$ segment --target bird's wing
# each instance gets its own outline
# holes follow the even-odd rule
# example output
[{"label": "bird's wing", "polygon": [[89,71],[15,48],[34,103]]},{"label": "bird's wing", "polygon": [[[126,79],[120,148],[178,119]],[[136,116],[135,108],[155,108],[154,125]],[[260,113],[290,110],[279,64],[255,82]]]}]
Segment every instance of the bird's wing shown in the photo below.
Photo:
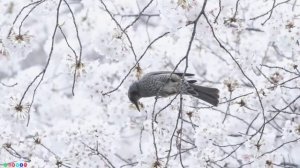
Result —
[{"label": "bird's wing", "polygon": [[[169,75],[173,72],[171,71],[157,71],[155,72],[151,72],[144,75],[144,76],[148,76],[161,75]],[[181,77],[184,73],[184,76],[194,76],[194,74],[190,73],[185,73],[177,72],[172,73],[175,74]]]},{"label": "bird's wing", "polygon": [[151,76],[147,76],[150,77],[154,82],[157,89],[161,89],[159,93],[159,96],[165,97],[168,96],[175,94],[179,91],[179,87],[181,82],[181,76],[177,75],[177,74],[165,73],[160,73]]},{"label": "bird's wing", "polygon": [[[152,72],[145,75],[139,80],[139,89],[144,91],[142,92],[145,98],[146,97],[154,96],[158,94],[160,96],[164,97],[169,96],[175,94],[179,92],[180,85],[182,81],[182,77],[183,73],[173,73],[169,71],[159,71],[157,72]],[[192,74],[186,74],[184,75],[190,76],[194,75]]]}]

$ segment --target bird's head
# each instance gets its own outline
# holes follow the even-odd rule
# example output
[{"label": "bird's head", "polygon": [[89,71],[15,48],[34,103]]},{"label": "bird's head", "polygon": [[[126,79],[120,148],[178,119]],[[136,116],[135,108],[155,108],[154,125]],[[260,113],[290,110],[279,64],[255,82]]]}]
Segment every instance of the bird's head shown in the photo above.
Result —
[{"label": "bird's head", "polygon": [[135,104],[135,105],[139,112],[140,110],[138,105],[138,101],[140,98],[139,90],[137,84],[138,83],[134,83],[130,85],[128,92],[128,96],[130,101],[134,104]]}]

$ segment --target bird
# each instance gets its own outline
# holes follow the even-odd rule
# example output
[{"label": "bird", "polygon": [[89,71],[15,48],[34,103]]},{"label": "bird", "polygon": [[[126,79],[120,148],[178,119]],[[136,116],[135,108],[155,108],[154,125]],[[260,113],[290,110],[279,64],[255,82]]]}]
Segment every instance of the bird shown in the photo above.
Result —
[{"label": "bird", "polygon": [[197,98],[202,100],[214,106],[217,106],[219,102],[219,90],[216,88],[205,87],[194,84],[198,81],[194,80],[187,80],[186,77],[191,77],[195,75],[191,73],[186,73],[166,71],[158,71],[156,72],[151,72],[146,74],[138,80],[133,82],[130,86],[128,90],[128,97],[131,102],[135,105],[138,111],[140,111],[139,105],[139,99],[147,97],[166,97],[174,95],[181,93],[185,95],[190,95]]}]

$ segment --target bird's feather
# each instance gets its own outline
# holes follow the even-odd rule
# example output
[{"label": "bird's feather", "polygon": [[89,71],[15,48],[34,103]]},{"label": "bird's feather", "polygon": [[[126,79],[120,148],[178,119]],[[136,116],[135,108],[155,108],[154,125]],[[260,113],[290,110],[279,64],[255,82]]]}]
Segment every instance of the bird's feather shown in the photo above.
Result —
[{"label": "bird's feather", "polygon": [[146,74],[139,80],[135,82],[130,86],[128,94],[130,101],[137,105],[138,99],[145,97],[150,97],[154,96],[165,97],[180,93],[181,92],[184,94],[190,95],[196,97],[213,105],[217,107],[219,95],[219,90],[215,88],[204,87],[196,85],[196,80],[188,80],[182,77],[187,77],[194,76],[194,74],[177,72],[172,73],[171,71],[156,71],[158,72],[153,72]]}]

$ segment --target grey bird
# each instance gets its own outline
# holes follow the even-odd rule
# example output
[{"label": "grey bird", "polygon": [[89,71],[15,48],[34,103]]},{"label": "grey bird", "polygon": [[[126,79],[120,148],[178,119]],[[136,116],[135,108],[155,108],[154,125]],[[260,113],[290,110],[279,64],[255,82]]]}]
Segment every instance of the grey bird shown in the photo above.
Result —
[{"label": "grey bird", "polygon": [[219,90],[215,88],[204,87],[194,84],[197,80],[188,80],[184,78],[181,86],[182,76],[187,77],[194,76],[194,74],[188,73],[183,73],[175,72],[173,73],[169,71],[160,71],[156,72],[153,72],[146,74],[139,80],[132,83],[129,88],[128,93],[129,100],[135,105],[139,112],[140,111],[138,103],[140,98],[157,96],[162,97],[166,97],[180,93],[181,90],[183,94],[193,96],[202,100],[214,106],[217,106],[219,102],[218,97],[219,99]]}]

